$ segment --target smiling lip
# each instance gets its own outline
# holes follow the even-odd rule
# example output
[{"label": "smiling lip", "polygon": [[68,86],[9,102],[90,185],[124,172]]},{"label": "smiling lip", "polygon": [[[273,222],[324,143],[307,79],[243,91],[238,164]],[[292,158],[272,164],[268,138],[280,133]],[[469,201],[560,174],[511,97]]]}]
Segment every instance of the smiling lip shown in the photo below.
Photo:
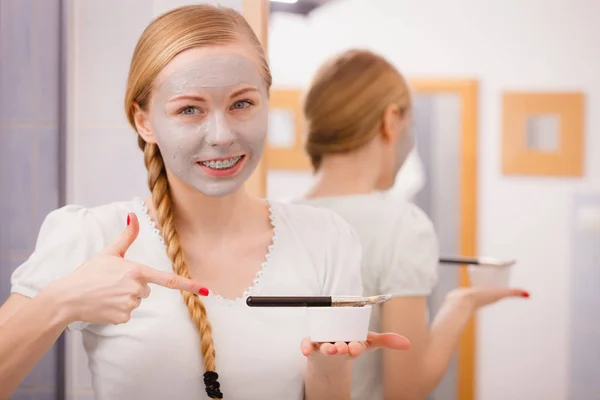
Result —
[{"label": "smiling lip", "polygon": [[245,153],[239,153],[235,154],[232,154],[228,156],[224,157],[217,158],[201,159],[196,160],[196,163],[208,162],[213,161],[220,161],[227,160],[234,157],[241,157],[245,156]]},{"label": "smiling lip", "polygon": [[[223,178],[235,176],[242,168],[245,163],[247,158],[246,154],[239,154],[226,157],[214,158],[196,161],[196,165],[207,175],[212,177],[216,177]],[[221,169],[212,168],[203,164],[203,163],[212,162],[216,163],[220,161],[228,160],[236,157],[240,157],[240,159],[232,166],[228,168],[219,168]]]}]

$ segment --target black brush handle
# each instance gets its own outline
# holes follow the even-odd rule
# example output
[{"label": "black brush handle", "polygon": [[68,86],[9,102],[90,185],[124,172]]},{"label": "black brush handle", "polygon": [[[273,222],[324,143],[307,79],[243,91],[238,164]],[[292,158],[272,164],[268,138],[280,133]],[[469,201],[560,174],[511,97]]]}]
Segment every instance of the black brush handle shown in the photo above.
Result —
[{"label": "black brush handle", "polygon": [[332,307],[332,298],[328,296],[315,296],[307,297],[285,296],[249,296],[246,301],[247,305],[251,307]]},{"label": "black brush handle", "polygon": [[477,265],[480,263],[478,258],[472,257],[460,257],[456,258],[452,257],[442,257],[439,259],[439,263],[444,264],[460,264]]}]

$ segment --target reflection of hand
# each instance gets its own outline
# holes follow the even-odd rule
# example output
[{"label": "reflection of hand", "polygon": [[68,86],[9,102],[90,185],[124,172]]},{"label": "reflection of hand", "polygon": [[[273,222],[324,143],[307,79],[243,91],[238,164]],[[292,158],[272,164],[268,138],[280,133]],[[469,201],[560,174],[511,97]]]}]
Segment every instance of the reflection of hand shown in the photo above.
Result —
[{"label": "reflection of hand", "polygon": [[446,299],[450,301],[456,300],[467,303],[474,312],[481,308],[507,298],[513,298],[518,297],[525,298],[529,298],[529,293],[523,289],[509,288],[494,288],[472,287],[470,288],[459,288],[452,291],[448,294]]},{"label": "reflection of hand", "polygon": [[306,356],[348,356],[354,358],[359,356],[368,350],[380,348],[386,348],[396,350],[407,350],[410,346],[410,342],[406,337],[393,333],[380,333],[369,332],[366,341],[362,342],[352,342],[320,343],[312,342],[307,338],[302,342],[301,347],[302,353]]},{"label": "reflection of hand", "polygon": [[43,292],[51,295],[60,300],[68,323],[78,321],[96,323],[118,324],[127,322],[130,318],[131,312],[139,306],[143,298],[147,298],[150,294],[149,282],[169,288],[207,295],[208,291],[199,284],[191,280],[183,278],[175,274],[156,270],[147,266],[135,263],[124,259],[124,254],[136,239],[139,231],[139,224],[135,214],[129,214],[128,219],[128,225],[114,242],[97,255],[85,263],[73,273],[49,285]]}]

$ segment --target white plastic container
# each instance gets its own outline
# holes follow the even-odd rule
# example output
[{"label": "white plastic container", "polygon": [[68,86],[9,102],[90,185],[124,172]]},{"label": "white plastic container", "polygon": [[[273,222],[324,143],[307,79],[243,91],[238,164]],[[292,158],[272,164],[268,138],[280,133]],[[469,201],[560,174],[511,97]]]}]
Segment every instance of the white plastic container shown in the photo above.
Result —
[{"label": "white plastic container", "polygon": [[476,266],[469,266],[468,269],[471,287],[502,288],[508,288],[510,284],[510,277],[512,269],[512,265],[498,266],[474,265]]},{"label": "white plastic container", "polygon": [[367,338],[372,307],[370,306],[364,306],[362,307],[311,307],[307,308],[307,312],[309,328],[309,335],[312,342],[340,342],[365,341]]}]

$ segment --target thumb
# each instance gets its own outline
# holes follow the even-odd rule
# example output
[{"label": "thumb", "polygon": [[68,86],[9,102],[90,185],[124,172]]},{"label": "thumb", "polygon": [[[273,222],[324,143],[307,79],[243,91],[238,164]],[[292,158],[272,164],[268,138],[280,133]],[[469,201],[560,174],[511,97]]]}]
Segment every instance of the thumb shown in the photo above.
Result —
[{"label": "thumb", "polygon": [[131,245],[137,237],[139,232],[139,223],[137,217],[135,213],[129,213],[126,220],[127,226],[116,239],[113,243],[108,246],[103,252],[103,254],[108,255],[123,257]]}]

